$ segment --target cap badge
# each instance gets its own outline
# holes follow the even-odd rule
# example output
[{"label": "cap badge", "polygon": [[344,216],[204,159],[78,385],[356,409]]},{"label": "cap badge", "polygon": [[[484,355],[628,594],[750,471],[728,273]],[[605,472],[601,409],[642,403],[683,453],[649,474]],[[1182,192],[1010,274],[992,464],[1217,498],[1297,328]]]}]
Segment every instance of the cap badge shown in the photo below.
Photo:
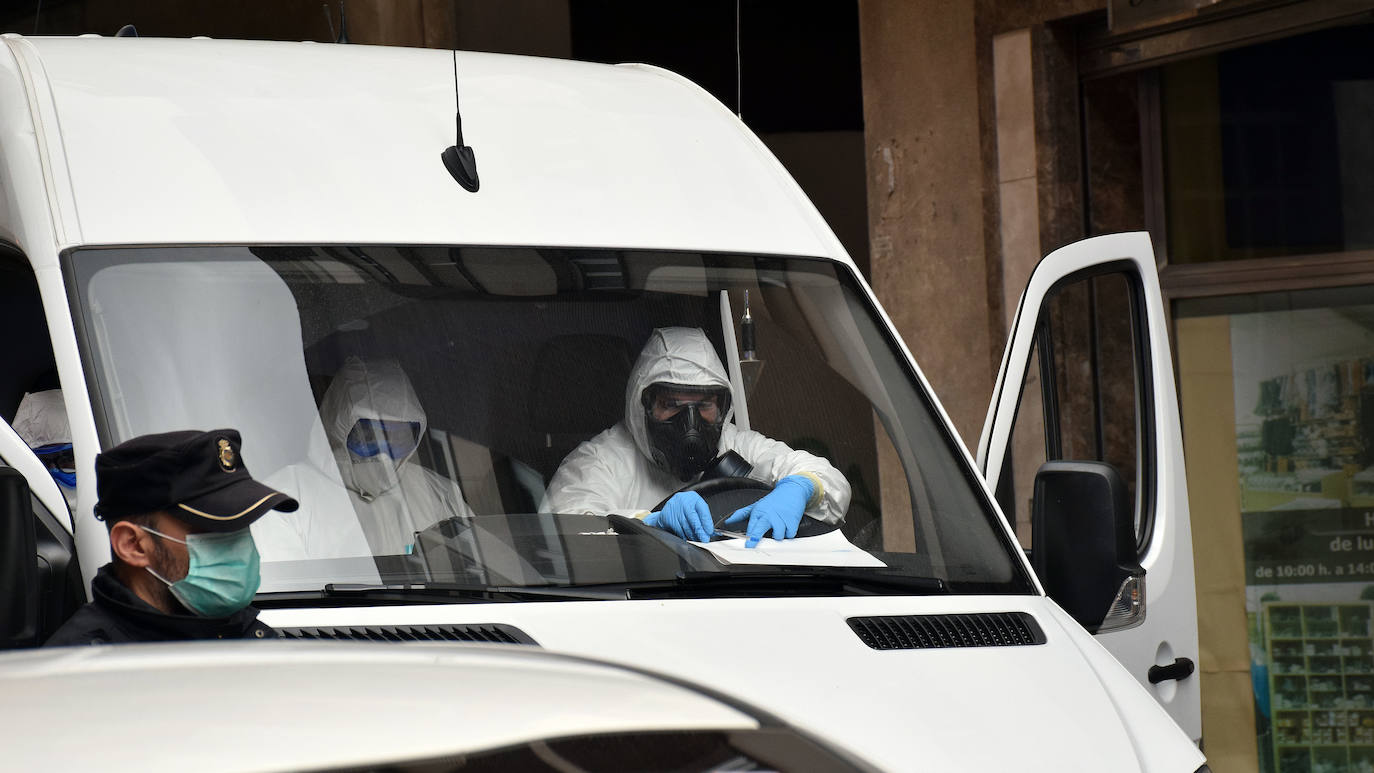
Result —
[{"label": "cap badge", "polygon": [[236,459],[234,451],[228,440],[224,438],[217,439],[218,453],[218,460],[222,471],[228,473],[235,471]]}]

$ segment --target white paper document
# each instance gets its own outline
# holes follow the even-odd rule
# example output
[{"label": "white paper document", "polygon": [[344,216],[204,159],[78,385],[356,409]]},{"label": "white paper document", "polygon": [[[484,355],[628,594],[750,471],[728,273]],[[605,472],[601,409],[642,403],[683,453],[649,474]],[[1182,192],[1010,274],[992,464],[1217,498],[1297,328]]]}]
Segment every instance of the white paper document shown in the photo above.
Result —
[{"label": "white paper document", "polygon": [[762,539],[755,548],[746,548],[744,537],[707,543],[699,542],[692,543],[712,553],[725,564],[807,565],[826,566],[886,567],[885,563],[869,553],[855,546],[837,529],[822,535],[778,541],[768,538]]}]

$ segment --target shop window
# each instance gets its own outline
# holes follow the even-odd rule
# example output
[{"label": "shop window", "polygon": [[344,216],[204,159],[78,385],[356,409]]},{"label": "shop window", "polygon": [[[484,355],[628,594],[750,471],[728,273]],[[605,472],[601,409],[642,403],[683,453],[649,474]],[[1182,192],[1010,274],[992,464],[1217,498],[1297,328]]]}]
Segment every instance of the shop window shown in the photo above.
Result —
[{"label": "shop window", "polygon": [[1374,25],[1367,24],[1321,31],[1180,62],[1160,68],[1169,262],[1177,264],[1374,249],[1374,220],[1367,216],[1374,204],[1374,89]]},{"label": "shop window", "polygon": [[[1177,301],[1176,306],[1179,370],[1191,502],[1196,519],[1195,544],[1208,544],[1209,573],[1237,583],[1243,578],[1259,770],[1362,770],[1374,763],[1374,523],[1374,287],[1349,287]],[[1200,615],[1220,618],[1234,611],[1199,604]],[[1232,547],[1219,538],[1229,531],[1241,543]]]}]

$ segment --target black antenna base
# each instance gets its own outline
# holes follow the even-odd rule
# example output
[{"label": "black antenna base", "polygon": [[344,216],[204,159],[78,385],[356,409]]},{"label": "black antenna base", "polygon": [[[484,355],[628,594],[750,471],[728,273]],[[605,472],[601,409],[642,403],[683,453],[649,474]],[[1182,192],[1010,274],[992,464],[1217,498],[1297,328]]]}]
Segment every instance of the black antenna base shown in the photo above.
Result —
[{"label": "black antenna base", "polygon": [[445,167],[457,182],[465,189],[471,192],[477,192],[480,186],[480,182],[477,171],[474,151],[470,146],[462,145],[455,145],[447,148],[442,152],[441,157]]}]

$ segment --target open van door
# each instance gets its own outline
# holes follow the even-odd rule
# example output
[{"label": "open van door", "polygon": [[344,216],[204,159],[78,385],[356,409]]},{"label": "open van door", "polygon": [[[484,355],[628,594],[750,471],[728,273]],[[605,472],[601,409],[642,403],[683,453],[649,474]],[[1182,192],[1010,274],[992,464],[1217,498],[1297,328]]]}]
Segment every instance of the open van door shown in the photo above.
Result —
[{"label": "open van door", "polygon": [[[1033,273],[1017,311],[978,449],[978,463],[1052,597],[1089,629],[1146,687],[1195,741],[1201,738],[1195,582],[1181,432],[1165,312],[1149,235],[1142,232],[1095,237],[1061,248],[1044,258]],[[1102,573],[1086,565],[1085,548],[1074,539],[1078,533],[1102,541],[1094,519],[1108,519],[1110,507],[1080,507],[1054,475],[1081,475],[1092,470],[1114,493],[1121,515],[1118,529],[1102,524],[1120,552],[1107,568],[1118,570],[1105,598],[1098,592],[1095,611],[1081,612],[1084,594],[1071,587],[1090,574],[1100,580]]]}]

